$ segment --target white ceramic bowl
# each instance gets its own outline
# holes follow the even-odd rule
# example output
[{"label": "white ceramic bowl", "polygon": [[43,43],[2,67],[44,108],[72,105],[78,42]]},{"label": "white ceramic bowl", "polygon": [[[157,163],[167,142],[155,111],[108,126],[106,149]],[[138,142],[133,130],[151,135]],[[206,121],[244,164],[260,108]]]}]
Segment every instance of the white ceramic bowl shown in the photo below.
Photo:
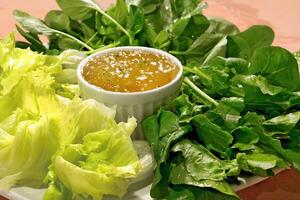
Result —
[{"label": "white ceramic bowl", "polygon": [[[170,54],[166,52],[159,50],[151,48],[143,47],[118,47],[104,50],[91,55],[84,59],[79,65],[77,72],[81,94],[84,99],[95,99],[100,102],[101,102],[110,107],[116,106],[116,119],[118,122],[123,121],[127,121],[128,117],[135,117],[138,122],[138,126],[136,130],[133,135],[133,139],[144,139],[141,126],[141,121],[146,117],[152,114],[158,110],[160,106],[171,101],[178,93],[181,85],[183,69],[182,65],[178,59]],[[179,71],[176,77],[169,83],[161,87],[151,90],[140,92],[131,92],[129,93],[108,91],[87,82],[82,75],[83,69],[87,62],[92,58],[96,56],[100,56],[109,53],[121,51],[122,50],[135,50],[157,54],[163,55],[170,59],[174,63],[179,67]]]}]

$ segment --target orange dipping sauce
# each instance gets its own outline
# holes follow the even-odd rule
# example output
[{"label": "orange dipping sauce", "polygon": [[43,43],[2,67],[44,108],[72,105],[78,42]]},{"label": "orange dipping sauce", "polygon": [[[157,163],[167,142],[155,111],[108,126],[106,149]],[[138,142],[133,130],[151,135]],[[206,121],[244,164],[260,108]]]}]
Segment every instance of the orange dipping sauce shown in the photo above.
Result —
[{"label": "orange dipping sauce", "polygon": [[117,52],[109,53],[102,55],[96,56],[89,60],[83,68],[83,76],[86,81],[105,90],[117,92],[140,92],[154,89],[165,85],[172,81],[177,75],[179,71],[179,67],[168,58],[166,56],[153,53],[136,50],[124,50]]}]

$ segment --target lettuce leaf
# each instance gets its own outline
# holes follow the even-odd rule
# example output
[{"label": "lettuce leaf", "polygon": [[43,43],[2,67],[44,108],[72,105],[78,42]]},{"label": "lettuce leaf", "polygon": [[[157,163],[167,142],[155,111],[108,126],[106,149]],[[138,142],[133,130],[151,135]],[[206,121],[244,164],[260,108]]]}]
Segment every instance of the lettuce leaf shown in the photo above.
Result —
[{"label": "lettuce leaf", "polygon": [[129,180],[137,176],[141,169],[141,165],[133,146],[130,136],[136,126],[136,121],[132,118],[126,123],[121,123],[105,130],[90,133],[83,137],[83,143],[67,145],[64,149],[58,152],[53,159],[47,179],[50,183],[50,187],[48,189],[44,198],[46,200],[50,199],[55,200],[65,200],[83,197],[87,199],[101,199],[105,195],[115,195],[121,197],[125,194],[128,186]]},{"label": "lettuce leaf", "polygon": [[[117,126],[114,120],[115,115],[115,111],[94,100],[86,100],[84,101],[77,97],[71,99],[60,96],[57,92],[57,86],[63,87],[60,83],[56,81],[56,75],[61,74],[63,69],[62,64],[67,60],[67,55],[55,56],[47,56],[33,52],[28,49],[20,49],[14,48],[14,35],[12,34],[0,42],[0,107],[1,111],[0,116],[0,188],[7,189],[15,185],[38,187],[44,185],[43,180],[47,174],[49,165],[51,164],[51,157],[60,149],[71,143],[82,143],[83,137],[89,133],[99,131]],[[68,66],[73,63],[69,59]],[[130,138],[126,133],[126,137]]]},{"label": "lettuce leaf", "polygon": [[81,142],[83,136],[90,132],[99,131],[115,125],[114,118],[115,111],[110,109],[99,103],[93,100],[82,101],[78,98],[70,102],[58,112],[47,113],[40,116],[18,109],[11,115],[0,123],[0,188],[8,188],[16,184],[38,187],[43,185],[43,180],[47,173],[48,167],[51,163],[51,157],[61,148],[68,144],[75,142]]},{"label": "lettuce leaf", "polygon": [[[0,188],[8,189],[14,184],[33,186],[41,186],[42,182],[41,182],[46,174],[48,165],[50,164],[50,158],[56,151],[59,146],[59,140],[57,140],[57,127],[55,124],[55,116],[45,115],[39,118],[35,115],[31,115],[25,111],[21,110],[17,110],[10,119],[20,117],[18,124],[14,122],[14,126],[9,126],[7,123],[11,120],[7,120],[5,124],[7,129],[0,128],[0,178]],[[6,132],[9,128],[12,132]]]}]

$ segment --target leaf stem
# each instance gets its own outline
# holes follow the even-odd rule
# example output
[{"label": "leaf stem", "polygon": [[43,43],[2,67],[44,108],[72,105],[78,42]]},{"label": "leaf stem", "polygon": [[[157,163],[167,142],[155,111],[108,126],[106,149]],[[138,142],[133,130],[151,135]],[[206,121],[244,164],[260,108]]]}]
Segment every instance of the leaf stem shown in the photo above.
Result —
[{"label": "leaf stem", "polygon": [[110,48],[116,47],[121,43],[119,42],[115,42],[117,43],[112,43],[108,45],[102,47],[91,51],[82,51],[87,55],[88,55],[104,50]]},{"label": "leaf stem", "polygon": [[97,36],[98,32],[95,33],[95,34],[88,39],[85,43],[88,44]]},{"label": "leaf stem", "polygon": [[174,55],[188,55],[199,56],[203,56],[203,53],[195,52],[181,51],[170,51],[168,52]]},{"label": "leaf stem", "polygon": [[64,32],[53,29],[54,32],[58,34],[62,35],[71,39],[75,41],[86,48],[91,51],[95,50],[94,49],[85,43],[73,36],[69,34],[65,33]]},{"label": "leaf stem", "polygon": [[229,91],[234,95],[240,97],[244,97],[245,95],[243,89],[239,88],[236,86],[231,86]]},{"label": "leaf stem", "polygon": [[121,25],[113,18],[104,11],[97,5],[94,5],[96,10],[97,11],[104,16],[114,23],[124,34],[126,34],[129,39],[130,46],[131,45],[133,44],[133,39],[126,29],[123,29],[125,28]]},{"label": "leaf stem", "polygon": [[211,77],[203,72],[202,70],[201,72],[201,69],[195,67],[193,68],[187,67],[185,66],[183,67],[184,71],[189,72],[196,75],[200,77],[200,79],[203,78],[201,79],[206,79],[208,81],[212,81]]},{"label": "leaf stem", "polygon": [[215,106],[218,106],[219,104],[219,103],[209,96],[194,84],[189,78],[185,77],[184,80],[184,82],[188,85],[199,95],[203,98],[211,103]]}]

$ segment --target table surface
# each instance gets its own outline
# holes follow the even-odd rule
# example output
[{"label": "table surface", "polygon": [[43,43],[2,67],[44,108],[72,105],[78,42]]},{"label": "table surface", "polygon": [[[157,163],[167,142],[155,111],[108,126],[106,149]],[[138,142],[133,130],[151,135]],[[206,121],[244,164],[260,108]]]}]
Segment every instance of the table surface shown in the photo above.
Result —
[{"label": "table surface", "polygon": [[[285,0],[284,2],[280,0],[228,0],[207,0],[209,7],[205,10],[205,14],[209,16],[215,16],[225,18],[235,23],[242,31],[254,24],[266,24],[272,27],[276,34],[276,38],[274,44],[284,47],[292,51],[300,50],[300,28],[299,24],[300,18],[300,11],[299,13],[300,4],[300,0]],[[284,199],[289,200],[300,200],[300,188],[298,185],[300,182],[300,174],[298,174],[293,170],[287,170],[265,181],[251,187],[243,190],[238,193],[243,200],[280,200]],[[0,21],[0,38],[15,30],[14,26],[15,22],[14,18],[12,16],[13,9],[19,9],[24,10],[35,16],[42,18],[48,10],[57,8],[55,0],[49,0],[45,1],[37,0],[14,0],[4,1],[4,0],[0,2],[0,12],[1,16]],[[115,0],[102,0],[101,3],[104,8],[109,6]],[[5,200],[1,196],[0,200]]]}]

